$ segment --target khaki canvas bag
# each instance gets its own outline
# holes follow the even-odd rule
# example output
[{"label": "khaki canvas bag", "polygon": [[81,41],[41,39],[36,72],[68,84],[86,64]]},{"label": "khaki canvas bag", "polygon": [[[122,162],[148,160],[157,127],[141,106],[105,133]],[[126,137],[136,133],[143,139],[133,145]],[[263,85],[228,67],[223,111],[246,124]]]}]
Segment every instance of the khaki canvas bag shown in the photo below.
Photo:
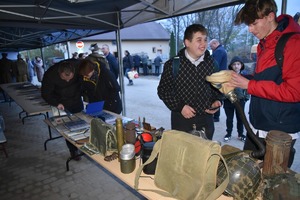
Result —
[{"label": "khaki canvas bag", "polygon": [[[155,186],[167,192],[156,190],[154,191],[162,195],[184,200],[214,200],[221,196],[229,182],[229,175],[216,189],[217,171],[220,158],[222,159],[225,164],[227,170],[227,166],[221,154],[221,146],[215,142],[202,139],[199,137],[183,132],[174,130],[163,132],[162,140],[157,141],[150,157],[144,164],[140,166],[136,174],[135,181],[135,189],[139,191],[138,184],[143,167],[154,160],[158,154],[158,159],[154,179]],[[154,190],[143,189],[141,190],[152,191]]]},{"label": "khaki canvas bag", "polygon": [[93,118],[91,121],[91,132],[89,140],[89,143],[93,146],[98,149],[100,153],[104,156],[106,156],[107,152],[116,152],[117,150],[117,144],[116,127],[107,123],[106,123],[102,120],[98,118]]}]

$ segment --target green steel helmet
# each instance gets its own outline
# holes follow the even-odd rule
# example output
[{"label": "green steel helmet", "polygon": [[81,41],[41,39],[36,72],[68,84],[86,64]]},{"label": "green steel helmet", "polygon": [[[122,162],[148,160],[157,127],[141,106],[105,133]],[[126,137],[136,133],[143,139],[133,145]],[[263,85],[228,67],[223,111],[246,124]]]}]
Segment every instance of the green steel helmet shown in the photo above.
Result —
[{"label": "green steel helmet", "polygon": [[[229,173],[229,183],[227,187],[224,192],[224,195],[232,196],[236,200],[252,200],[256,198],[260,192],[262,184],[262,178],[261,171],[256,160],[252,158],[244,152],[240,152],[229,154],[223,156],[225,160],[228,167]],[[218,168],[217,184],[221,184],[227,175],[227,173],[224,165],[221,161]]]},{"label": "green steel helmet", "polygon": [[300,174],[284,173],[286,174],[277,174],[270,177],[268,177],[264,178],[263,195],[263,199],[266,200],[278,200],[282,199],[287,200],[299,200],[300,198]]}]

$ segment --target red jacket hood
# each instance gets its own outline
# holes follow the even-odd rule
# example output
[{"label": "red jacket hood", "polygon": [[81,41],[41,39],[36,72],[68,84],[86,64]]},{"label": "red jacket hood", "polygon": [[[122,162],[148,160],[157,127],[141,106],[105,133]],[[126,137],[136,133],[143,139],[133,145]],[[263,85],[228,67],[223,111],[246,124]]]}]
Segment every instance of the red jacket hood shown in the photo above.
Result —
[{"label": "red jacket hood", "polygon": [[281,35],[286,33],[293,32],[300,32],[300,28],[299,24],[294,21],[293,17],[292,17],[289,15],[284,14],[279,16],[278,16],[276,20],[277,20],[278,24],[277,28],[269,35],[265,38],[260,40],[259,44],[257,48],[257,55],[260,55],[262,49],[266,48],[271,49],[275,49],[275,47],[279,38],[281,37]]}]

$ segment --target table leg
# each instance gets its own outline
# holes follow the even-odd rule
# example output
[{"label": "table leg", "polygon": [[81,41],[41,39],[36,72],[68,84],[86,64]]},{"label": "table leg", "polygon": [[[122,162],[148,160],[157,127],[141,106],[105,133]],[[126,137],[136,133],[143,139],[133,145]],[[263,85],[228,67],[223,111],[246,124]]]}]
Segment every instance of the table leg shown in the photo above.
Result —
[{"label": "table leg", "polygon": [[[47,142],[53,140],[63,137],[62,135],[56,137],[52,137],[52,134],[51,127],[48,125],[49,140],[48,138],[44,143],[44,149],[46,152],[47,148]],[[46,112],[46,118],[44,119],[49,118],[49,114],[50,113]]]},{"label": "table leg", "polygon": [[47,146],[46,146],[48,141],[54,140],[60,138],[64,136],[59,135],[61,136],[52,137],[52,133],[51,128],[52,127],[48,126],[49,138],[50,139],[47,139],[44,143],[44,150],[47,151]]},{"label": "table leg", "polygon": [[[28,115],[26,112],[26,117],[25,115],[22,119],[23,126],[25,122],[24,123],[25,118],[36,116],[41,115],[43,115],[45,119],[47,118],[45,114],[43,113],[36,114],[32,115]],[[22,111],[19,115],[20,118],[20,114],[23,112],[24,112],[26,111]]]}]

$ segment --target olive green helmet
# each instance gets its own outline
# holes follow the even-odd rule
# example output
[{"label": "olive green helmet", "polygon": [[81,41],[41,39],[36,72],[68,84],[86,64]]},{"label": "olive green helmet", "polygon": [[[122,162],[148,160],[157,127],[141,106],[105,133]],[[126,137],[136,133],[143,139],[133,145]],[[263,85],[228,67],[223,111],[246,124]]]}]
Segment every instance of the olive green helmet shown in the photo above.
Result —
[{"label": "olive green helmet", "polygon": [[[226,195],[232,196],[236,200],[252,200],[256,198],[260,191],[262,180],[261,170],[260,169],[257,162],[246,153],[240,151],[240,152],[224,155],[223,156],[225,160],[229,170],[229,183],[227,187],[224,192],[225,196]],[[227,173],[224,165],[221,161],[218,168],[217,184],[221,184],[227,175]]]}]

